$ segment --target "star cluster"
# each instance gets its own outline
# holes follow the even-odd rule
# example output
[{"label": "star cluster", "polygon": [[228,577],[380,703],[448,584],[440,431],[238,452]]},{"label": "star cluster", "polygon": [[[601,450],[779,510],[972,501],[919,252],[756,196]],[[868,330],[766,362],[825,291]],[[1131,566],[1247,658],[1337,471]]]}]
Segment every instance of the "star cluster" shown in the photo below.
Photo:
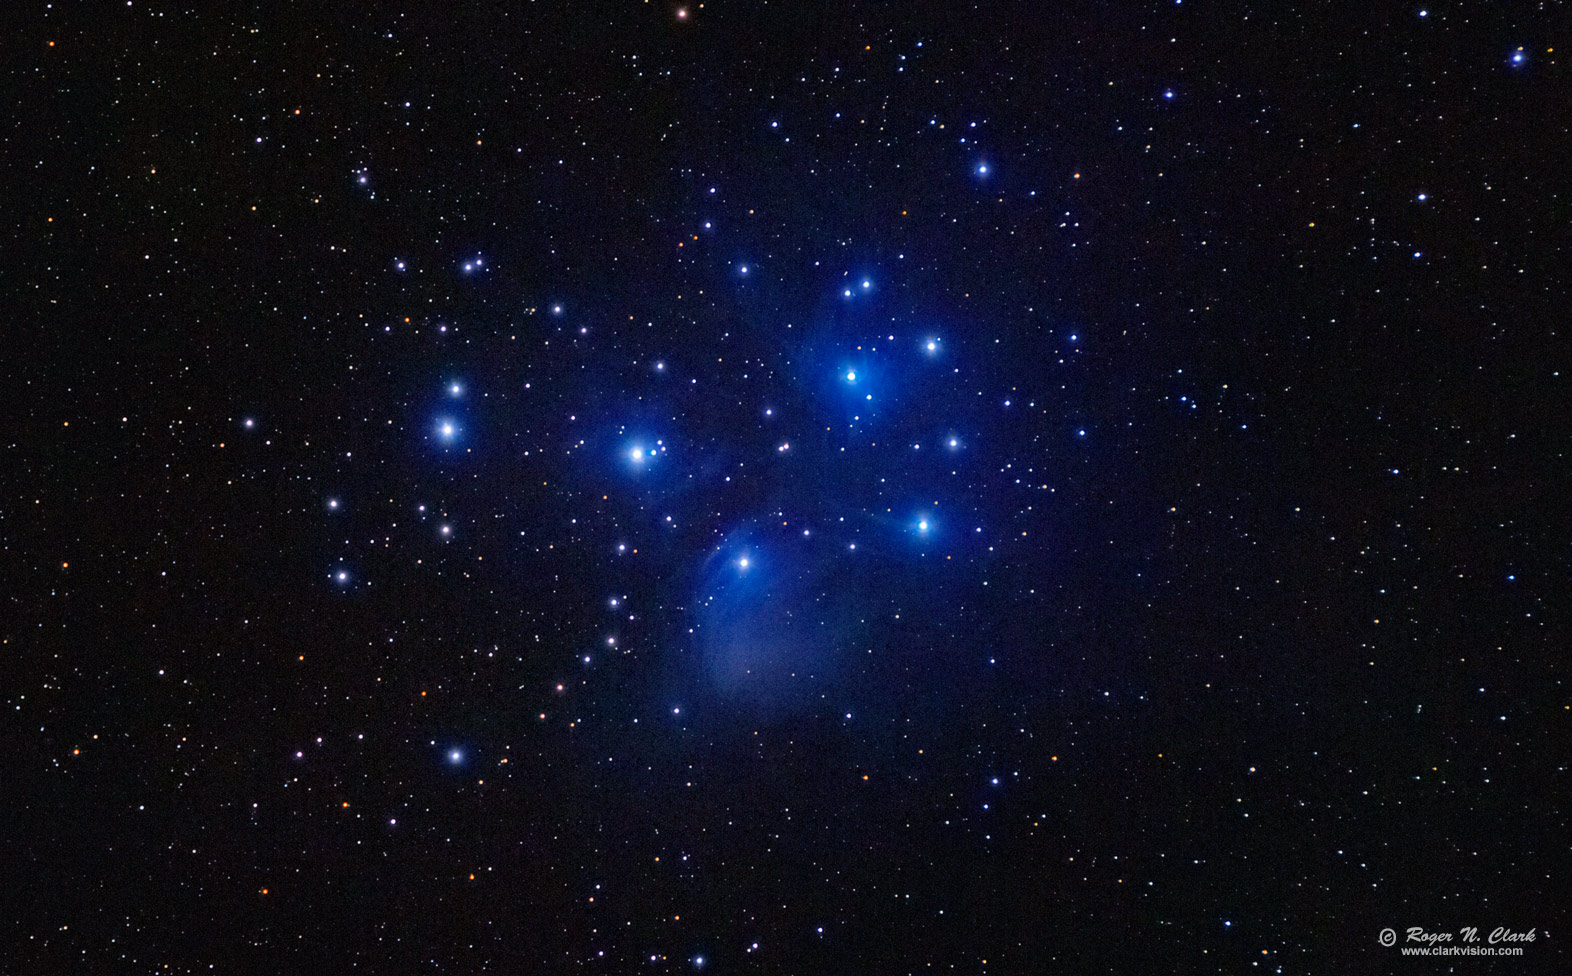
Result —
[{"label": "star cluster", "polygon": [[1568,550],[1555,487],[1565,476],[1563,125],[1555,22],[1545,9],[1236,9],[1166,1],[1112,10],[900,7],[418,5],[397,11],[29,10],[13,74],[25,83],[10,153],[16,326],[1,511],[7,528],[11,850],[23,898],[8,922],[16,971],[879,972],[1381,972],[1383,927],[1539,928],[1524,954],[1557,959],[1569,709],[1560,651]]}]

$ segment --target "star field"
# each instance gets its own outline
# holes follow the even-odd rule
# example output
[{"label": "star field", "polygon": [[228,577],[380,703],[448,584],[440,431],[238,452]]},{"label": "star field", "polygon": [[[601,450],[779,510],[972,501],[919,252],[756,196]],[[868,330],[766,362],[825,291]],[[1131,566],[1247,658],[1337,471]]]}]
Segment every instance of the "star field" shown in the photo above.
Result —
[{"label": "star field", "polygon": [[1567,83],[1555,6],[1268,7],[1178,2],[1077,6],[509,3],[223,9],[134,3],[20,8],[6,153],[12,330],[0,503],[5,561],[6,864],[16,898],[0,953],[4,972],[1148,973],[1383,972],[1405,966],[1381,929],[1533,933],[1522,954],[1554,971],[1566,916],[1569,734],[1566,510]]}]

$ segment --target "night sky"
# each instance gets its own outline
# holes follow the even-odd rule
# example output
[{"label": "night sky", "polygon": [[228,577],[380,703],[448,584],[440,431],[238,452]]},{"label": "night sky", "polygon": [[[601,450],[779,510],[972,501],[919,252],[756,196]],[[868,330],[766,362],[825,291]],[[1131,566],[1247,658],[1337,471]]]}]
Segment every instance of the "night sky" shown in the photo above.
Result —
[{"label": "night sky", "polygon": [[[245,4],[28,0],[11,10],[3,133],[5,344],[1,482],[4,972],[886,973],[1554,971],[1569,907],[1568,430],[1572,107],[1560,3],[1319,4],[559,3]],[[1521,960],[1403,960],[1378,932],[1534,931]]]}]

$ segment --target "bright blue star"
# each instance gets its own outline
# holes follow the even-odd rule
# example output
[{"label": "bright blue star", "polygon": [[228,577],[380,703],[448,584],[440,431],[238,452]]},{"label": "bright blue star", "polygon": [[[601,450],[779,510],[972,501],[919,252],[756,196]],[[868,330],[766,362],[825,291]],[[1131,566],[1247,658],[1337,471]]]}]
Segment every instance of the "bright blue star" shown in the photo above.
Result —
[{"label": "bright blue star", "polygon": [[458,431],[457,425],[452,420],[443,420],[438,423],[437,432],[440,438],[445,441],[450,442],[456,438]]},{"label": "bright blue star", "polygon": [[855,370],[847,371],[846,379],[848,383],[855,383],[857,378]]},{"label": "bright blue star", "polygon": [[462,395],[463,389],[461,385],[457,381],[450,384],[448,391],[451,397],[458,397]]},{"label": "bright blue star", "polygon": [[462,761],[463,756],[461,751],[457,749],[454,749],[449,752],[448,756],[449,762],[456,764]]}]

